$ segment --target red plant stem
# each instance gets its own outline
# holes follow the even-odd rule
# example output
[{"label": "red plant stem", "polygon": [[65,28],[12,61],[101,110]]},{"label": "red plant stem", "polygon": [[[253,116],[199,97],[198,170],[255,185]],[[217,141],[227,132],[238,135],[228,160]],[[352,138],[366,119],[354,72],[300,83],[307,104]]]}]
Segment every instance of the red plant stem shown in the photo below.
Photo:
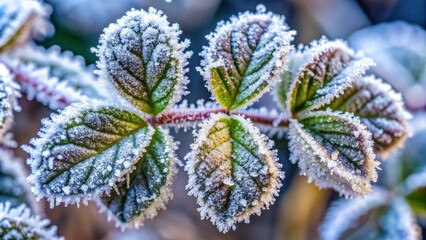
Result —
[{"label": "red plant stem", "polygon": [[[182,109],[172,110],[155,117],[148,119],[149,123],[155,126],[159,125],[176,126],[194,123],[198,123],[205,119],[210,117],[211,114],[224,113],[237,114],[249,119],[255,124],[266,126],[281,128],[288,128],[289,123],[289,119],[280,119],[278,120],[276,116],[270,116],[263,114],[257,114],[254,112],[240,110],[236,110],[229,112],[223,108],[211,108],[203,109],[192,108],[188,109]],[[17,69],[1,61],[9,70],[14,76],[16,81],[22,84],[27,84],[32,86],[33,88],[43,92],[50,97],[57,96],[57,101],[66,106],[72,103],[66,96],[58,96],[59,94],[45,86],[40,86],[39,83]]]},{"label": "red plant stem", "polygon": [[70,105],[72,102],[64,96],[58,96],[59,94],[53,90],[45,86],[40,86],[40,84],[36,81],[32,79],[24,73],[21,72],[17,69],[9,65],[2,61],[1,61],[9,70],[14,76],[14,79],[22,85],[23,84],[27,84],[29,85],[38,91],[44,92],[49,97],[57,96],[59,97],[55,100],[58,102],[64,105],[65,106]]},{"label": "red plant stem", "polygon": [[[209,118],[211,114],[222,113],[227,113],[227,110],[222,108],[200,109],[195,108],[193,109],[184,109],[172,110],[168,112],[152,118],[148,119],[148,122],[153,125],[181,125],[189,123],[196,123],[200,122],[204,119]],[[230,111],[230,114],[234,114],[241,115],[251,120],[255,124],[265,125],[267,126],[281,128],[288,128],[289,122],[288,118],[277,119],[277,117],[270,116],[261,114],[257,114],[252,112],[240,110]]]}]

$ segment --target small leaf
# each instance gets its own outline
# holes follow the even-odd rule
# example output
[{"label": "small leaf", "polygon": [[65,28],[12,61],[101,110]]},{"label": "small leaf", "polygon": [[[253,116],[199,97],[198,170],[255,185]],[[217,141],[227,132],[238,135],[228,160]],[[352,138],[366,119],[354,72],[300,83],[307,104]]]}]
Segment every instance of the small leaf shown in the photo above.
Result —
[{"label": "small leaf", "polygon": [[402,146],[405,140],[411,133],[407,120],[412,116],[404,109],[402,97],[394,91],[391,86],[372,76],[368,76],[359,79],[354,82],[353,86],[347,89],[342,95],[335,99],[329,104],[323,107],[323,109],[331,108],[333,110],[352,113],[356,116],[360,117],[362,123],[366,126],[368,131],[372,133],[372,137],[375,143],[376,152],[380,153],[383,157],[387,157],[395,148]]},{"label": "small leaf", "polygon": [[53,29],[47,19],[50,14],[50,8],[35,0],[2,0],[0,3],[0,52],[10,50],[26,42],[32,38],[39,38],[45,35],[52,33]]},{"label": "small leaf", "polygon": [[20,109],[16,98],[20,96],[19,90],[19,86],[12,81],[11,76],[8,70],[4,65],[0,64],[0,139],[2,139],[4,134],[11,126],[13,122],[13,115],[14,117],[13,111],[19,111]]},{"label": "small leaf", "polygon": [[189,175],[189,182],[187,186],[190,195],[195,196],[200,206],[199,210],[202,218],[209,218],[212,223],[216,225],[221,232],[226,232],[231,229],[235,229],[235,224],[242,221],[248,222],[250,215],[255,213],[260,214],[261,209],[268,208],[272,204],[281,184],[281,180],[284,176],[280,169],[281,165],[277,161],[276,152],[271,150],[272,143],[254,127],[252,123],[240,116],[230,116],[223,114],[215,114],[207,121],[203,123],[199,132],[193,134],[198,137],[192,147],[192,152],[187,155],[188,162],[185,168]]},{"label": "small leaf", "polygon": [[117,187],[118,191],[110,191],[109,195],[101,197],[99,204],[117,221],[117,225],[119,225],[123,228],[135,226],[136,227],[142,226],[145,219],[150,219],[157,215],[158,209],[165,209],[165,204],[173,197],[171,185],[177,172],[173,140],[166,130],[157,128],[146,151],[135,165],[135,170],[126,177]]},{"label": "small leaf", "polygon": [[287,99],[287,108],[289,112],[296,115],[307,111],[316,109],[328,103],[333,99],[339,97],[345,90],[351,86],[354,81],[360,77],[374,64],[371,59],[357,56],[342,42],[338,40],[334,41],[328,41],[324,39],[320,41],[312,43],[310,47],[305,48],[304,53],[306,58],[305,63],[301,64],[300,69],[291,84]]},{"label": "small leaf", "polygon": [[317,111],[319,112],[308,113],[298,120],[291,120],[289,131],[290,160],[294,163],[298,162],[302,174],[307,175],[310,181],[314,181],[317,186],[321,188],[333,188],[341,194],[347,197],[364,195],[371,191],[371,181],[377,181],[377,176],[376,169],[379,164],[375,159],[371,137],[370,133],[366,131],[366,127],[361,124],[359,120],[351,115],[335,112],[331,112]]},{"label": "small leaf", "polygon": [[79,56],[74,56],[70,51],[61,52],[61,50],[57,45],[47,49],[33,45],[28,45],[14,51],[5,58],[8,67],[14,75],[16,81],[19,82],[27,96],[31,101],[34,97],[40,102],[48,106],[52,109],[64,108],[72,103],[85,101],[89,98],[105,99],[109,97],[107,90],[96,78],[91,69],[86,66],[83,58]]},{"label": "small leaf", "polygon": [[150,7],[148,12],[141,10],[130,11],[123,17],[105,29],[100,41],[97,52],[99,58],[98,65],[99,69],[98,74],[112,84],[118,93],[143,112],[154,115],[161,113],[168,107],[179,101],[184,93],[185,85],[188,81],[185,76],[187,61],[191,53],[184,50],[189,46],[189,41],[179,42],[179,36],[181,32],[177,24],[170,25],[163,13]]},{"label": "small leaf", "polygon": [[45,197],[50,201],[52,206],[61,202],[70,203],[79,203],[81,199],[84,201],[89,200],[111,190],[116,184],[124,179],[126,175],[133,171],[134,166],[146,150],[154,133],[154,129],[136,114],[128,110],[103,102],[94,100],[89,102],[73,104],[57,115],[53,115],[50,119],[43,121],[43,127],[37,138],[31,141],[32,148],[27,146],[23,149],[31,155],[27,161],[33,171],[28,180],[34,185],[33,191],[39,198]]},{"label": "small leaf", "polygon": [[13,157],[12,153],[0,148],[0,202],[4,203],[7,202],[13,207],[16,207],[22,204],[25,204],[35,210],[36,208],[35,200],[29,186],[28,182],[26,181],[25,170],[21,164],[19,163],[20,159]]},{"label": "small leaf", "polygon": [[375,189],[375,191],[364,198],[359,198],[347,200],[339,200],[332,204],[327,213],[323,224],[321,228],[321,239],[331,240],[344,239],[364,239],[368,240],[379,239],[401,239],[416,240],[421,238],[420,228],[416,223],[411,211],[405,201],[399,198],[388,204],[389,193],[381,189]]},{"label": "small leaf", "polygon": [[229,22],[219,24],[214,32],[207,37],[209,41],[209,46],[204,48],[201,73],[206,81],[210,90],[218,102],[227,109],[234,109],[248,105],[258,99],[272,86],[279,81],[280,75],[286,69],[287,55],[291,47],[290,43],[293,39],[294,31],[290,31],[285,22],[283,17],[266,12],[251,13],[247,12],[231,18]]},{"label": "small leaf", "polygon": [[15,208],[11,208],[9,201],[5,203],[0,203],[0,239],[29,239],[52,240],[63,240],[64,238],[57,236],[57,229],[55,226],[51,226],[49,219],[42,219],[38,216],[32,215],[30,209],[26,208],[25,205],[21,205]]},{"label": "small leaf", "polygon": [[405,197],[411,208],[412,208],[413,212],[420,216],[425,217],[426,217],[426,171],[425,171],[422,178],[421,179],[423,182],[423,184],[410,193]]}]

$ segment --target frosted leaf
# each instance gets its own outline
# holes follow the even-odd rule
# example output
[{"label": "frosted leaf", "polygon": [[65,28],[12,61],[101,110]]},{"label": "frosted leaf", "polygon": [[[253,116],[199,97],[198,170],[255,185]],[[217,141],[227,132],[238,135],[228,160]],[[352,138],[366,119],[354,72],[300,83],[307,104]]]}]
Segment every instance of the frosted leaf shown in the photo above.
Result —
[{"label": "frosted leaf", "polygon": [[4,203],[9,202],[12,207],[16,207],[22,204],[29,206],[34,210],[37,208],[34,198],[29,185],[26,179],[26,172],[22,165],[19,163],[20,159],[13,157],[11,152],[0,148],[0,202]]},{"label": "frosted leaf", "polygon": [[12,81],[11,76],[8,70],[4,65],[0,64],[0,139],[2,139],[4,134],[11,126],[13,122],[13,111],[19,111],[20,109],[16,98],[20,96],[19,89],[18,85]]},{"label": "frosted leaf", "polygon": [[191,151],[187,156],[187,164],[185,168],[189,175],[189,182],[187,186],[190,195],[195,196],[200,207],[199,211],[203,219],[208,218],[222,233],[236,228],[235,224],[242,221],[248,222],[250,215],[255,213],[259,215],[262,209],[267,208],[273,203],[280,187],[284,174],[280,171],[281,165],[277,161],[276,151],[272,150],[272,143],[254,127],[252,123],[240,116],[230,116],[223,114],[216,114],[202,124],[199,132],[194,132],[196,139]]},{"label": "frosted leaf", "polygon": [[48,20],[51,10],[48,6],[36,0],[2,0],[0,3],[0,53],[15,47],[28,41],[32,38],[38,38],[51,33],[53,29]]},{"label": "frosted leaf", "polygon": [[144,153],[155,130],[136,114],[121,107],[115,106],[109,103],[93,100],[85,103],[77,103],[70,106],[58,114],[53,114],[51,118],[43,121],[43,126],[37,137],[31,141],[31,146],[23,147],[30,155],[27,161],[31,168],[31,174],[28,180],[33,186],[33,191],[39,199],[45,197],[51,202],[51,206],[64,202],[68,204],[79,203],[81,199],[84,201],[92,199],[108,192],[133,171],[134,166]]},{"label": "frosted leaf", "polygon": [[177,24],[171,25],[161,11],[150,8],[148,12],[141,10],[130,11],[123,17],[105,29],[96,52],[99,58],[98,65],[100,77],[104,79],[127,100],[143,112],[154,115],[161,113],[168,107],[179,101],[184,93],[185,85],[188,81],[185,76],[187,61],[191,54],[185,51],[189,44],[187,40],[180,42],[179,36],[181,32]]},{"label": "frosted leaf", "polygon": [[42,103],[47,105],[52,109],[62,108],[72,103],[77,102],[85,101],[89,98],[103,99],[108,98],[108,93],[104,85],[99,83],[92,71],[92,69],[86,66],[84,59],[80,56],[74,56],[70,51],[61,52],[61,50],[57,45],[47,49],[33,45],[28,45],[14,51],[5,58],[5,61],[15,76],[15,80],[21,84],[22,89],[30,100],[35,98]]},{"label": "frosted leaf", "polygon": [[173,140],[166,130],[157,128],[146,151],[135,165],[136,169],[117,186],[118,192],[111,190],[106,196],[102,196],[99,202],[101,206],[102,210],[107,210],[110,216],[112,216],[122,228],[133,227],[139,227],[143,225],[145,219],[150,219],[156,216],[158,210],[166,208],[165,204],[173,197],[172,190],[172,182],[177,172],[175,150]]},{"label": "frosted leaf", "polygon": [[352,34],[349,38],[350,45],[356,49],[363,51],[377,62],[377,66],[371,71],[391,84],[394,88],[402,93],[408,107],[412,109],[416,109],[426,106],[426,31],[420,26],[400,21],[383,23],[362,29]]},{"label": "frosted leaf", "polygon": [[289,97],[283,98],[287,100],[287,108],[291,114],[298,114],[310,110],[316,109],[328,103],[333,99],[338,97],[343,94],[344,90],[350,87],[354,81],[360,77],[374,64],[371,59],[362,57],[354,54],[353,51],[348,48],[345,43],[339,40],[329,41],[322,39],[320,41],[314,42],[303,50],[305,61],[300,64],[299,73],[290,75],[295,77],[291,82],[288,94]]},{"label": "frosted leaf", "polygon": [[29,239],[52,240],[63,240],[64,238],[58,236],[56,227],[51,225],[50,221],[47,219],[42,219],[38,216],[31,214],[31,210],[24,205],[20,205],[19,207],[11,208],[10,202],[0,203],[0,238],[5,240],[20,239]]},{"label": "frosted leaf", "polygon": [[356,118],[351,115],[335,112],[329,112],[319,111],[306,114],[298,120],[291,120],[289,131],[290,160],[294,163],[298,162],[302,174],[308,176],[309,181],[314,181],[317,186],[321,188],[331,188],[337,191],[342,195],[348,197],[364,195],[371,191],[371,181],[375,182],[377,179],[376,169],[380,163],[375,160],[375,155],[373,151],[373,143],[371,139],[371,134],[367,131],[365,126]]},{"label": "frosted leaf", "polygon": [[410,134],[410,129],[407,122],[411,115],[404,109],[403,102],[401,95],[396,93],[391,86],[372,76],[368,76],[356,80],[350,88],[346,89],[344,93],[340,97],[336,98],[329,104],[323,107],[323,109],[329,109],[352,113],[360,118],[362,123],[366,126],[368,131],[372,133],[372,137],[375,143],[374,145],[376,152],[386,158],[395,148],[402,146],[405,140]]},{"label": "frosted leaf", "polygon": [[327,213],[323,224],[320,231],[321,239],[331,240],[344,239],[359,239],[374,240],[378,239],[389,240],[397,240],[401,239],[414,240],[421,238],[420,228],[416,223],[411,211],[406,202],[401,199],[397,199],[388,204],[388,193],[381,189],[375,189],[375,191],[364,198],[359,198],[347,200],[339,200],[332,204]]},{"label": "frosted leaf", "polygon": [[275,15],[270,12],[264,12],[252,13],[246,12],[236,16],[231,17],[230,21],[219,23],[215,31],[208,36],[209,46],[204,48],[202,55],[204,58],[201,63],[202,67],[199,70],[205,79],[210,90],[218,102],[227,109],[235,109],[240,107],[249,105],[260,97],[280,80],[281,73],[286,69],[287,61],[287,55],[291,47],[290,43],[293,39],[294,31],[290,31],[282,16]]}]

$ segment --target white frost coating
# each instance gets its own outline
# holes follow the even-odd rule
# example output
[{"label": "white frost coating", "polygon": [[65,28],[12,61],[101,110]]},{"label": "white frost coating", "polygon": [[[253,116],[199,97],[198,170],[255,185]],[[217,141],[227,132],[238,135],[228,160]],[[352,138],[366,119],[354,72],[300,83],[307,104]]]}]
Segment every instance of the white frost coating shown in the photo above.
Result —
[{"label": "white frost coating", "polygon": [[[345,103],[340,105],[339,110],[351,112],[355,112],[361,119],[362,123],[366,125],[368,130],[371,132],[374,140],[379,143],[376,148],[383,159],[386,159],[395,149],[403,147],[406,138],[411,136],[411,128],[407,122],[413,117],[405,108],[401,94],[394,91],[390,85],[373,76],[367,76],[361,78],[354,82],[353,87],[346,92],[353,97],[347,99]],[[352,96],[356,94],[357,98]]]},{"label": "white frost coating", "polygon": [[[203,122],[200,126],[199,133],[194,130],[195,142],[191,145],[192,151],[186,156],[187,162],[185,168],[189,176],[189,181],[186,187],[190,190],[188,194],[196,197],[197,202],[200,206],[198,209],[202,219],[209,218],[212,223],[215,224],[220,231],[225,233],[231,229],[235,230],[237,223],[242,221],[249,222],[250,215],[255,214],[260,215],[262,209],[268,209],[270,204],[273,204],[281,186],[281,181],[284,177],[284,173],[280,170],[281,165],[278,161],[276,150],[272,150],[273,143],[247,120],[240,116],[229,116],[225,114],[213,114],[209,120]],[[213,127],[223,128],[219,121],[222,119],[229,119],[233,118],[241,123],[244,129],[254,141],[246,144],[256,145],[258,149],[254,151],[262,156],[262,160],[266,165],[259,170],[255,162],[244,166],[246,170],[240,173],[238,166],[230,163],[230,161],[244,161],[244,157],[243,153],[238,153],[236,149],[232,150],[233,146],[232,139],[225,142],[216,147],[219,148],[208,153],[206,148],[214,146],[215,142],[210,139],[215,136],[209,134]],[[249,182],[261,175],[267,176],[269,182],[262,188],[262,192],[253,202],[248,202],[241,194],[235,193],[235,195],[230,193],[230,198],[234,200],[229,204],[233,205],[227,207],[232,210],[232,216],[225,216],[220,215],[219,209],[215,209],[211,200],[217,194],[221,194],[222,189],[216,188],[221,182],[225,184],[232,185],[234,190],[230,191],[236,191],[240,188],[246,188],[248,194],[257,196],[259,190],[255,188],[253,189]],[[197,181],[197,174],[206,172],[207,161],[216,162],[218,166],[217,171],[213,171],[210,177]],[[222,141],[230,136],[222,135],[222,130],[216,128],[215,138]],[[212,195],[208,196],[205,190],[201,189],[202,186],[208,187],[217,192]],[[228,177],[232,170],[232,179],[223,179],[221,172]],[[258,171],[250,171],[250,169],[258,169]],[[237,156],[241,156],[237,159],[231,159]],[[231,156],[225,155],[231,152]],[[198,165],[201,167],[197,170]]]},{"label": "white frost coating", "polygon": [[140,215],[133,218],[131,222],[124,223],[117,219],[116,215],[109,211],[107,207],[98,199],[96,201],[100,209],[100,212],[107,212],[108,219],[109,221],[113,219],[115,220],[115,226],[121,228],[121,230],[132,228],[138,228],[143,226],[146,219],[152,219],[157,215],[159,210],[165,210],[168,202],[173,199],[173,192],[172,185],[175,178],[178,172],[177,165],[182,163],[178,159],[175,153],[178,147],[167,129],[156,128],[164,134],[166,142],[166,148],[165,152],[169,153],[168,154],[169,162],[168,169],[168,173],[165,184],[160,188],[160,193],[155,199],[148,207],[144,209]]},{"label": "white frost coating", "polygon": [[20,82],[23,90],[30,100],[35,99],[42,103],[47,105],[52,109],[62,108],[72,103],[84,101],[90,98],[105,99],[109,98],[107,90],[96,78],[91,67],[87,67],[84,60],[81,56],[76,56],[70,51],[61,51],[60,47],[56,46],[46,49],[33,45],[27,45],[12,52],[8,55],[4,57],[4,60],[13,71],[15,75],[16,80]]},{"label": "white frost coating", "polygon": [[[50,118],[42,120],[43,125],[37,137],[31,140],[31,146],[23,146],[23,149],[31,156],[26,160],[32,170],[28,180],[33,186],[32,190],[38,199],[45,198],[50,202],[52,207],[61,203],[70,204],[79,204],[81,200],[84,203],[110,190],[118,184],[116,183],[126,179],[126,175],[131,173],[134,169],[133,164],[141,157],[150,141],[155,130],[148,124],[146,133],[140,131],[134,132],[137,149],[135,152],[133,146],[133,140],[128,136],[122,139],[122,146],[117,150],[110,148],[103,150],[97,155],[91,157],[82,163],[75,164],[85,164],[97,157],[109,159],[109,162],[97,162],[94,168],[103,175],[98,177],[92,173],[85,184],[92,190],[82,193],[67,195],[63,189],[65,181],[69,181],[62,175],[58,177],[52,182],[53,186],[49,187],[40,182],[40,178],[47,177],[42,174],[52,166],[54,160],[60,163],[61,159],[56,160],[52,158],[47,167],[43,165],[43,155],[48,155],[53,154],[48,150],[44,150],[44,147],[53,140],[52,137],[59,132],[63,132],[66,125],[78,120],[82,112],[87,111],[94,111],[106,107],[115,107],[121,110],[133,111],[123,106],[119,106],[105,101],[91,100],[92,101],[81,103],[75,103],[64,109],[58,114],[53,114]],[[115,154],[119,154],[115,165],[119,171],[106,182],[98,178],[103,178],[107,171],[111,172],[112,168],[108,168],[105,164],[112,163]],[[84,172],[76,172],[72,168],[70,180],[76,182],[76,186],[70,185],[73,192],[79,191],[79,179]],[[93,154],[93,150],[87,150],[75,146],[72,150],[76,154],[84,156],[88,154]],[[124,163],[127,159],[130,163],[127,168]],[[82,167],[82,171],[86,171],[90,166]],[[82,132],[76,131],[67,134],[78,134]],[[91,124],[100,124],[95,119]],[[99,143],[95,140],[92,147]],[[116,137],[119,135],[111,135],[108,137]],[[78,129],[86,131],[83,127]],[[105,140],[109,141],[112,139],[106,138]],[[80,148],[81,152],[75,152]],[[93,180],[93,186],[89,185]],[[103,181],[101,185],[98,181]],[[74,146],[71,144],[66,147]],[[55,189],[54,193],[51,189]],[[67,137],[63,136],[64,140]]]},{"label": "white frost coating", "polygon": [[[287,67],[287,56],[292,48],[291,42],[296,31],[290,31],[283,16],[276,15],[271,12],[266,12],[264,8],[259,7],[258,12],[254,13],[247,12],[241,13],[237,16],[232,16],[228,22],[219,22],[215,30],[206,37],[209,42],[209,44],[200,55],[204,58],[201,62],[201,67],[197,68],[205,80],[207,87],[217,101],[221,102],[216,92],[219,86],[213,86],[212,81],[212,70],[216,68],[222,68],[230,72],[232,76],[228,76],[227,82],[231,89],[235,91],[233,99],[229,106],[225,107],[236,109],[232,106],[237,100],[243,104],[238,107],[246,107],[259,99],[263,94],[271,89],[277,83],[281,80],[280,76]],[[266,63],[258,62],[268,55],[272,55],[272,58]],[[256,69],[255,66],[265,64],[261,69]],[[244,67],[236,65],[247,65],[245,70],[239,69]],[[256,70],[246,76],[248,70]],[[243,32],[244,28],[248,32]]]},{"label": "white frost coating", "polygon": [[[53,33],[53,26],[48,21],[48,17],[50,16],[51,10],[50,6],[44,4],[37,0],[1,0],[0,7],[2,14],[0,17],[0,50],[4,47],[16,47],[16,45],[21,44],[27,41],[31,38],[40,38],[46,35]],[[10,44],[13,46],[6,46]],[[15,34],[19,33],[19,35]]]},{"label": "white frost coating", "polygon": [[[57,237],[57,228],[51,225],[50,221],[47,219],[41,219],[39,216],[31,214],[31,210],[24,205],[19,205],[21,206],[15,208],[11,208],[10,203],[6,202],[7,203],[0,203],[0,235],[2,235],[4,239],[31,239],[34,237],[39,237],[36,239],[57,240],[64,240],[64,237]],[[19,230],[15,230],[16,228],[20,228]],[[13,227],[12,225],[17,225]]]},{"label": "white frost coating", "polygon": [[422,167],[424,168],[415,173],[411,175],[399,186],[398,185],[398,190],[401,194],[406,195],[407,195],[415,191],[420,188],[426,187],[426,167]]},{"label": "white frost coating", "polygon": [[26,180],[26,176],[27,172],[21,164],[20,165],[21,160],[13,156],[11,151],[8,151],[4,149],[0,148],[0,170],[6,174],[13,176],[13,182],[6,182],[4,181],[1,183],[2,189],[1,191],[5,191],[7,189],[14,189],[13,191],[14,195],[19,196],[25,195],[24,203],[28,205],[34,211],[38,213],[41,212],[41,205],[36,203],[34,196],[31,191],[30,186]]},{"label": "white frost coating", "polygon": [[[289,135],[290,161],[294,163],[298,162],[301,173],[299,174],[308,176],[308,181],[314,181],[319,188],[333,188],[341,194],[347,197],[361,196],[371,192],[371,181],[377,181],[377,174],[376,170],[380,163],[375,160],[375,155],[373,151],[373,143],[371,139],[371,134],[367,131],[365,126],[360,123],[359,119],[348,113],[330,112],[321,111],[308,114],[304,116],[331,116],[345,122],[352,130],[359,143],[361,151],[365,154],[365,158],[360,162],[365,173],[363,174],[357,169],[350,169],[341,162],[332,159],[333,152],[328,152],[328,150],[309,133],[305,130],[302,124],[293,119],[290,120]],[[341,139],[334,139],[337,141],[345,141],[345,137]]]},{"label": "white frost coating", "polygon": [[352,199],[342,199],[334,202],[328,210],[325,217],[320,229],[320,233],[321,239],[331,240],[335,240],[340,239],[341,234],[352,226],[356,223],[358,218],[367,213],[372,209],[382,206],[387,205],[387,197],[388,193],[386,190],[379,188],[375,188],[373,192],[369,194],[362,198],[360,197]]},{"label": "white frost coating", "polygon": [[[318,41],[314,41],[303,48],[300,46],[297,53],[299,69],[297,74],[295,74],[295,78],[290,84],[286,105],[286,109],[292,109],[292,101],[296,100],[292,98],[292,94],[298,87],[306,77],[311,77],[318,81],[322,81],[326,77],[333,77],[330,81],[316,91],[312,99],[307,99],[305,104],[307,107],[304,111],[316,109],[327,104],[344,93],[344,91],[352,86],[353,82],[360,78],[371,67],[376,65],[371,58],[365,57],[360,53],[356,53],[347,46],[346,42],[339,40],[334,40],[330,41],[324,37]],[[323,62],[329,59],[323,59],[325,55],[333,52],[340,52],[343,56],[342,61],[337,61]],[[312,66],[320,69],[314,69],[319,72],[312,72]]]},{"label": "white frost coating", "polygon": [[409,108],[414,109],[426,106],[426,31],[420,26],[400,21],[394,21],[396,22],[384,23],[368,27],[360,30],[352,34],[349,38],[349,43],[353,48],[364,51],[367,55],[373,58],[379,64],[371,70],[386,81],[390,82],[393,87],[402,93]]},{"label": "white frost coating", "polygon": [[[161,111],[166,111],[175,105],[175,103],[180,101],[183,95],[187,94],[186,85],[189,81],[185,75],[187,71],[188,60],[193,53],[189,51],[185,51],[188,47],[190,43],[187,39],[180,42],[179,36],[181,32],[178,24],[170,24],[162,11],[150,7],[148,11],[142,10],[132,10],[127,12],[125,16],[117,20],[117,23],[113,23],[104,29],[104,33],[100,38],[98,48],[94,50],[99,58],[97,65],[99,70],[95,71],[108,86],[112,90],[119,96],[125,97],[127,101],[131,102],[135,105],[140,102],[139,96],[146,99],[151,99],[167,92],[170,87],[158,83],[158,88],[151,86],[166,79],[172,79],[176,81],[173,87],[173,91],[171,99],[166,103],[167,107]],[[168,62],[170,67],[165,74],[165,79],[155,80],[161,72],[165,70],[164,62]],[[121,76],[120,89],[118,89],[117,83],[112,80],[116,76]],[[123,59],[127,65],[123,67]],[[155,92],[148,92],[155,89]],[[145,86],[141,81],[145,81]],[[123,91],[125,88],[127,92]]]},{"label": "white frost coating", "polygon": [[4,134],[11,126],[13,122],[13,111],[21,111],[16,98],[21,96],[19,90],[19,85],[12,81],[11,76],[8,70],[4,65],[0,64],[0,139],[3,139]]}]

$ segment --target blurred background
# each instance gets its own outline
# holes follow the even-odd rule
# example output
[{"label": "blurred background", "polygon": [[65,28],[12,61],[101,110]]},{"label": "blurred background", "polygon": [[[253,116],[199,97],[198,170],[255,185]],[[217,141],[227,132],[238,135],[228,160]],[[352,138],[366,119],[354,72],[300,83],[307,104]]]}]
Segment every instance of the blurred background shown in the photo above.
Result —
[{"label": "blurred background", "polygon": [[[52,20],[56,30],[55,35],[40,44],[46,46],[59,45],[64,50],[69,50],[84,57],[88,64],[95,64],[96,58],[90,49],[97,46],[99,36],[108,24],[115,21],[132,8],[138,9],[152,6],[165,12],[170,22],[178,22],[183,32],[182,37],[192,40],[190,48],[194,53],[190,61],[188,76],[190,80],[188,88],[191,93],[185,97],[192,103],[199,99],[210,100],[210,95],[204,85],[203,79],[195,69],[201,63],[198,54],[207,42],[204,36],[215,29],[217,22],[244,11],[254,11],[259,3],[264,4],[268,10],[285,15],[289,26],[298,32],[294,44],[307,43],[324,35],[332,39],[337,38],[348,39],[354,31],[379,23],[400,20],[426,27],[426,0],[264,0],[174,0],[170,3],[162,0],[68,0],[46,0],[53,8]],[[250,224],[239,223],[236,231],[231,231],[225,235],[221,233],[207,220],[200,220],[194,197],[189,197],[185,188],[188,178],[182,167],[174,184],[174,198],[168,205],[167,211],[162,211],[155,219],[146,221],[145,226],[138,230],[129,230],[122,232],[114,226],[114,222],[107,222],[105,214],[99,214],[96,206],[92,203],[87,206],[79,206],[57,207],[52,210],[46,205],[46,214],[59,229],[59,234],[68,239],[183,239],[187,240],[208,239],[318,239],[317,231],[327,208],[333,200],[338,199],[338,195],[331,191],[320,191],[312,184],[308,184],[305,177],[299,176],[297,166],[291,165],[288,160],[287,143],[284,139],[276,139],[275,147],[278,151],[286,176],[280,195],[275,203],[269,210],[263,211],[261,216],[252,216]],[[40,119],[50,115],[49,109],[35,102],[30,102],[21,97],[21,104],[24,111],[17,113],[14,133],[19,145],[26,144],[35,136],[40,127]],[[190,131],[186,132],[172,132],[181,145],[177,155],[182,161],[190,146],[193,139]],[[267,106],[271,108],[278,108],[268,93],[255,106]],[[18,155],[25,159],[26,155],[18,149]],[[424,110],[424,106],[414,107],[416,111],[420,108]],[[411,39],[414,45],[417,39]]]}]

